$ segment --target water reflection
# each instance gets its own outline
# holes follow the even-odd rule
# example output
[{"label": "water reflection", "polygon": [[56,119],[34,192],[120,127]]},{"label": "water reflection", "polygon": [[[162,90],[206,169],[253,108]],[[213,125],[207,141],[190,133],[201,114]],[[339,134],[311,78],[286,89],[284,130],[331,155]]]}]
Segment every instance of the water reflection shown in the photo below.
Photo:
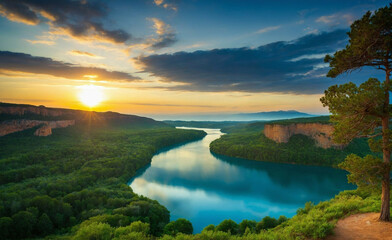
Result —
[{"label": "water reflection", "polygon": [[345,172],[330,168],[251,161],[243,159],[232,158],[214,154],[209,151],[209,143],[223,135],[218,129],[201,129],[209,133],[206,137],[199,141],[179,146],[160,153],[154,156],[150,165],[139,171],[138,175],[131,181],[131,188],[137,193],[159,201],[170,210],[172,220],[182,217],[191,220],[194,226],[195,232],[200,232],[207,224],[217,224],[224,219],[232,219],[239,222],[243,219],[253,219],[258,221],[266,215],[277,217],[283,215],[290,217],[294,215],[298,207],[302,207],[306,201],[317,202],[331,198],[341,190],[354,188],[346,182]]}]

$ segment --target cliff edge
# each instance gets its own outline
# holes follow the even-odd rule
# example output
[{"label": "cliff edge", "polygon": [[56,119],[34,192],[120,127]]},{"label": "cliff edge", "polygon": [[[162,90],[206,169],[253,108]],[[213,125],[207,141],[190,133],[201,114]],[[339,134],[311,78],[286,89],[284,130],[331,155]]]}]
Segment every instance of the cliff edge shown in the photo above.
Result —
[{"label": "cliff edge", "polygon": [[344,147],[343,145],[334,143],[332,140],[332,134],[335,128],[331,124],[313,123],[294,123],[289,125],[275,124],[266,124],[264,127],[264,132],[265,136],[274,141],[280,143],[286,143],[289,141],[290,137],[296,134],[301,134],[310,137],[315,140],[317,146],[321,147],[325,149],[333,147],[340,149]]},{"label": "cliff edge", "polygon": [[129,127],[139,128],[164,127],[171,127],[163,122],[156,121],[150,118],[113,112],[100,112],[79,110],[59,108],[53,108],[42,106],[37,106],[26,104],[20,104],[4,103],[0,102],[0,136],[40,126],[34,133],[37,136],[47,136],[52,134],[52,129],[57,128],[62,128],[74,125],[81,125],[85,124],[92,125],[96,128],[106,126],[116,126],[123,125]]},{"label": "cliff edge", "polygon": [[57,128],[62,128],[70,126],[75,124],[75,120],[71,120],[49,121],[29,120],[25,120],[24,119],[20,120],[13,120],[0,122],[0,136],[2,136],[16,132],[22,131],[28,129],[38,126],[42,126],[36,130],[34,134],[34,135],[39,136],[48,136],[52,134],[52,129]]}]

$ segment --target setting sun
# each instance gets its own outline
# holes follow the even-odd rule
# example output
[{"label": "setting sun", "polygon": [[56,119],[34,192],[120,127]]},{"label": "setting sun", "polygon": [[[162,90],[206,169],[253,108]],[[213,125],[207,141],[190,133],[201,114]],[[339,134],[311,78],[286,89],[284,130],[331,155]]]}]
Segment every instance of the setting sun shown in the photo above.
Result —
[{"label": "setting sun", "polygon": [[85,86],[80,86],[80,91],[78,95],[80,101],[85,105],[89,107],[94,107],[96,106],[103,101],[104,97],[102,87],[97,86],[93,85],[83,85]]},{"label": "setting sun", "polygon": [[114,1],[100,0],[0,0],[0,141],[0,239],[142,239],[146,240],[255,239],[392,239],[392,76],[392,0],[281,1],[155,0]]}]

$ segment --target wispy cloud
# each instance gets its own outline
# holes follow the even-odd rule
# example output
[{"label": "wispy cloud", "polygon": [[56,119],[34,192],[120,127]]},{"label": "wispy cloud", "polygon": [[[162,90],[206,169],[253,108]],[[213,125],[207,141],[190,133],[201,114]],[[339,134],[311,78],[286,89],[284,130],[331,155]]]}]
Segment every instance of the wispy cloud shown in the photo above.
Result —
[{"label": "wispy cloud", "polygon": [[154,25],[153,26],[153,27],[158,35],[163,35],[172,32],[171,26],[167,24],[161,20],[157,18],[148,18],[148,20],[152,21]]},{"label": "wispy cloud", "polygon": [[55,41],[45,40],[25,40],[28,42],[32,44],[39,44],[50,45],[54,45],[55,43]]},{"label": "wispy cloud", "polygon": [[311,27],[307,27],[303,30],[308,34],[318,34],[319,32],[319,30],[317,29],[315,29]]},{"label": "wispy cloud", "polygon": [[337,16],[335,15],[331,15],[327,16],[322,16],[317,19],[316,18],[316,22],[321,22],[327,24],[333,22]]},{"label": "wispy cloud", "polygon": [[281,26],[279,25],[277,26],[272,26],[260,29],[254,33],[258,34],[261,34],[276,30],[280,28]]},{"label": "wispy cloud", "polygon": [[150,49],[154,49],[155,50],[167,47],[173,45],[177,40],[176,34],[169,24],[167,24],[161,20],[157,18],[148,18],[152,23],[153,21],[153,27],[158,35],[158,37],[154,38],[154,37],[147,40],[147,45]]},{"label": "wispy cloud", "polygon": [[343,24],[347,25],[347,26],[352,24],[355,18],[352,14],[348,13],[334,13],[336,14],[328,15],[321,16],[315,20],[317,21],[315,22],[322,23],[333,26]]},{"label": "wispy cloud", "polygon": [[177,11],[178,10],[177,1],[169,0],[154,0],[154,2],[157,6],[161,6],[165,8],[165,9],[169,9],[175,11]]},{"label": "wispy cloud", "polygon": [[81,56],[93,58],[100,59],[104,58],[103,57],[96,55],[92,53],[78,50],[71,50],[73,51],[69,51],[68,54],[74,55],[77,56]]}]

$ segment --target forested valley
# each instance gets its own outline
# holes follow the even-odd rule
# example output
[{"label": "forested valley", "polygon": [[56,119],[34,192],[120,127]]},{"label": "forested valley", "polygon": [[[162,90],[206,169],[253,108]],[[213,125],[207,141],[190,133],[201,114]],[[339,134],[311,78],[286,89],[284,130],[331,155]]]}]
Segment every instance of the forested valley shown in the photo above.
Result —
[{"label": "forested valley", "polygon": [[156,235],[161,234],[165,225],[169,223],[170,215],[167,209],[156,201],[134,194],[131,189],[126,183],[142,167],[149,163],[153,154],[162,148],[202,138],[206,134],[202,131],[190,130],[181,130],[170,127],[135,127],[124,125],[118,127],[109,125],[101,126],[83,124],[61,129],[55,129],[53,135],[46,137],[38,137],[33,135],[34,129],[14,133],[0,138],[0,233],[1,239],[11,238],[16,239],[44,236],[52,234],[61,235],[68,235],[72,233],[73,227],[84,222],[89,219],[98,219],[117,227],[126,226],[137,220],[150,224],[149,234]]}]

